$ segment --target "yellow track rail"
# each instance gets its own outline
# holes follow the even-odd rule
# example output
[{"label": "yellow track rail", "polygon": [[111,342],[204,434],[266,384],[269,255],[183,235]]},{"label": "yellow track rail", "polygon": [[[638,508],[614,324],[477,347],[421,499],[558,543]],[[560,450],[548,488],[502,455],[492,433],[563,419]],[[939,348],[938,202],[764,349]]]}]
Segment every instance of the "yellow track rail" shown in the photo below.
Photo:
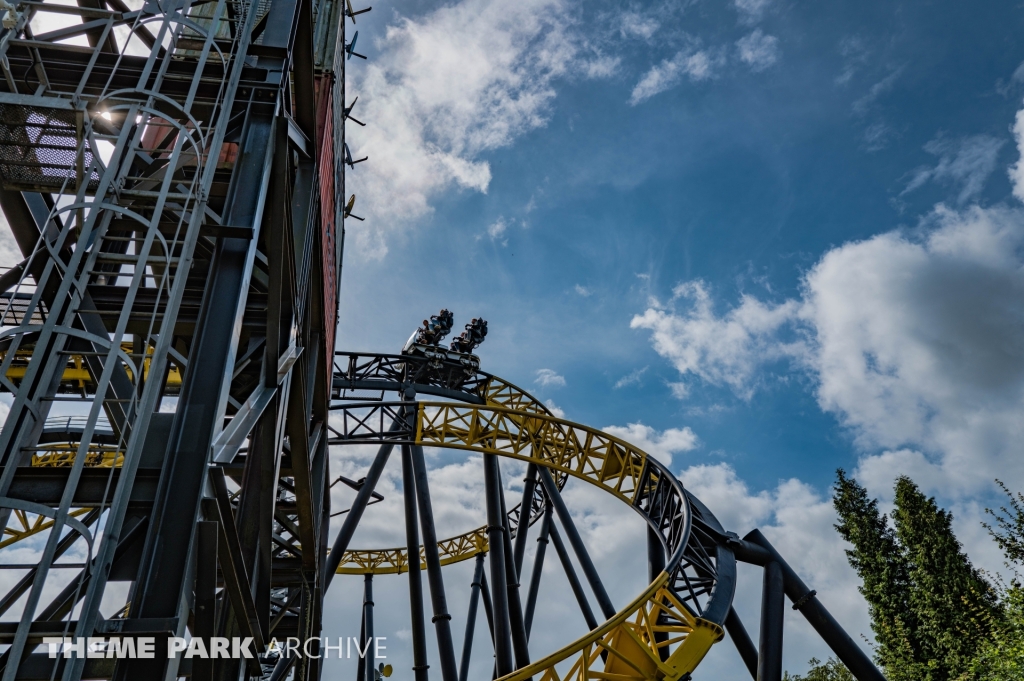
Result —
[{"label": "yellow track rail", "polygon": [[[542,465],[588,482],[632,505],[637,494],[641,492],[641,478],[648,456],[645,452],[607,433],[536,411],[528,412],[496,405],[480,406],[440,402],[421,402],[418,406],[415,443],[497,455]],[[500,681],[523,681],[531,677],[546,681],[582,681],[601,678],[608,681],[677,680],[695,669],[715,642],[723,638],[721,626],[693,615],[667,587],[669,575],[663,572],[639,597],[598,628],[569,645],[505,677]],[[409,570],[407,554],[399,548],[380,551],[355,551],[345,554],[349,564],[338,572],[400,572]],[[455,539],[461,540],[442,556],[442,563],[453,563],[487,549],[482,528]],[[666,661],[662,661],[660,651],[671,645],[674,649]],[[656,641],[655,633],[666,633],[666,641]]]}]

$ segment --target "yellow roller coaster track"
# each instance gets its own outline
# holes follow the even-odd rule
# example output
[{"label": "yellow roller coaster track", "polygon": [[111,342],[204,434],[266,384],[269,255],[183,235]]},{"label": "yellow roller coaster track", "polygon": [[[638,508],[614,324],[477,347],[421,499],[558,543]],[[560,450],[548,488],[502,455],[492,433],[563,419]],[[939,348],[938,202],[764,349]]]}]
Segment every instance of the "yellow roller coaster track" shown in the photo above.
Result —
[{"label": "yellow roller coaster track", "polygon": [[[419,402],[413,443],[492,454],[538,464],[595,485],[633,507],[646,486],[656,484],[657,478],[643,478],[649,456],[641,450],[607,433],[536,411],[525,411],[493,405],[482,406],[443,402]],[[555,681],[605,679],[609,681],[679,679],[695,669],[713,644],[724,636],[720,625],[694,615],[669,587],[670,575],[663,572],[639,597],[598,628],[569,645],[505,677],[501,681],[523,681],[531,677]],[[401,548],[378,551],[354,551],[346,554],[345,573],[408,571],[408,556]],[[481,529],[441,543],[443,563],[454,563],[488,548]],[[672,653],[663,662],[660,649],[672,646]],[[666,634],[664,641],[656,640],[656,633]]]}]

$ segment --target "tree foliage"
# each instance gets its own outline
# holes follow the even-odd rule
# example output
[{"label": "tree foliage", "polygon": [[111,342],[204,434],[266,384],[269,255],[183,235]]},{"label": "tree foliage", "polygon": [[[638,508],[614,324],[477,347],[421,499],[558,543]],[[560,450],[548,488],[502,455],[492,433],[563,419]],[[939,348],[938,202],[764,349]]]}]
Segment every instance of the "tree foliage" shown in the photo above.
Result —
[{"label": "tree foliage", "polygon": [[876,657],[891,681],[951,681],[969,673],[979,652],[1000,616],[1000,606],[993,588],[969,560],[951,529],[952,515],[938,507],[933,498],[927,498],[907,476],[896,481],[892,522],[878,510],[877,500],[869,498],[865,489],[842,471],[838,471],[833,502],[841,522],[835,527],[852,546],[846,556],[863,581],[861,589],[869,606],[877,642]]},{"label": "tree foliage", "polygon": [[784,673],[783,681],[856,681],[852,673],[837,658],[831,658],[823,663],[815,658],[811,658],[808,663],[810,668],[805,675],[792,675],[788,672]]}]

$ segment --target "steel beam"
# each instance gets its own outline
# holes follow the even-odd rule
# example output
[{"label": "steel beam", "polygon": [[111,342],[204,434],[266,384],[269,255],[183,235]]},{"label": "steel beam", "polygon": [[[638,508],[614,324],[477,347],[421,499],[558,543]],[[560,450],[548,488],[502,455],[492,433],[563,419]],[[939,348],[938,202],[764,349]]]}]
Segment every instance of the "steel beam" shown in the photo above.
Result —
[{"label": "steel beam", "polygon": [[476,555],[473,580],[471,584],[471,595],[469,605],[459,673],[459,681],[468,681],[468,675],[471,658],[473,640],[477,617],[477,612],[483,576],[485,553],[481,552]]},{"label": "steel beam", "polygon": [[[540,479],[545,491],[555,510],[587,580],[605,618],[610,619],[617,613],[605,589],[595,566],[565,504],[549,470],[542,465],[539,469]],[[557,534],[553,530],[552,537]]]},{"label": "steel beam", "polygon": [[757,681],[782,681],[783,627],[784,623],[784,592],[782,568],[778,562],[772,560],[764,568],[761,615],[758,652]]},{"label": "steel beam", "polygon": [[572,564],[571,559],[554,523],[549,527],[549,536],[554,546],[579,607],[589,629],[593,630],[598,627],[598,623],[589,603],[587,596]]},{"label": "steel beam", "polygon": [[725,621],[725,627],[747,669],[753,679],[757,681],[758,667],[758,652],[754,645],[734,608],[730,607],[729,613]]},{"label": "steel beam", "polygon": [[816,592],[809,589],[806,585],[759,530],[755,529],[746,535],[741,542],[733,542],[738,559],[761,565],[774,561],[780,566],[783,576],[785,593],[793,603],[793,607],[802,614],[858,681],[886,681],[884,677],[864,652],[842,628],[834,618],[817,599]]},{"label": "steel beam", "polygon": [[487,511],[491,600],[493,604],[494,641],[498,676],[504,676],[515,670],[511,640],[511,628],[509,616],[508,591],[506,577],[505,544],[503,536],[504,532],[500,498],[501,490],[498,475],[498,462],[495,455],[484,453],[483,457]]},{"label": "steel beam", "polygon": [[517,575],[521,575],[526,545],[526,540],[531,518],[536,482],[537,465],[532,462],[528,464],[524,482],[523,494],[520,508],[519,521],[517,527],[514,551],[514,562]]},{"label": "steel beam", "polygon": [[[384,442],[378,449],[377,453],[357,494],[327,557],[324,578],[324,592],[329,587],[333,579],[366,507],[370,501],[376,485],[394,447],[394,442]],[[406,427],[403,419],[397,418],[391,424],[390,431],[398,431]]]},{"label": "steel beam", "polygon": [[524,616],[524,621],[526,633],[528,640],[532,629],[532,624],[536,607],[546,550],[548,543],[552,517],[552,509],[550,503],[546,503],[541,523],[540,533],[537,539],[538,545],[534,560]]},{"label": "steel beam", "polygon": [[411,450],[424,552],[431,597],[434,622],[443,681],[458,681],[458,670],[454,652],[454,645],[451,630],[451,617],[448,612],[434,522],[423,449],[420,445],[410,445]]},{"label": "steel beam", "polygon": [[410,609],[413,649],[413,670],[416,681],[428,681],[428,667],[424,618],[422,576],[419,555],[420,548],[415,476],[413,466],[411,449],[409,445],[402,445],[402,457],[403,487],[409,579]]}]

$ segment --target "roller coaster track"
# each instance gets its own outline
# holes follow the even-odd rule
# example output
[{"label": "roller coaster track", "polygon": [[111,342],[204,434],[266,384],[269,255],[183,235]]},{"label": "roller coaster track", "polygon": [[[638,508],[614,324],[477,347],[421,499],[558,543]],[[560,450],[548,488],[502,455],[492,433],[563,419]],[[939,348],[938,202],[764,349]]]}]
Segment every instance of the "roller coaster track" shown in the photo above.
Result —
[{"label": "roller coaster track", "polygon": [[[331,444],[401,443],[463,450],[511,458],[544,467],[562,481],[571,477],[596,486],[628,505],[657,532],[668,554],[665,568],[636,599],[582,638],[502,678],[506,681],[520,681],[536,676],[542,679],[678,679],[693,671],[722,634],[735,586],[735,558],[723,540],[725,532],[706,508],[691,499],[677,479],[663,465],[634,446],[601,431],[554,417],[545,406],[522,389],[493,375],[406,356],[338,354],[334,384],[337,399]],[[409,570],[408,552],[402,548],[349,550],[342,556],[339,574],[387,574]],[[415,416],[407,428],[384,427],[412,406],[409,401],[342,403],[360,391],[403,392],[410,388],[418,394],[439,395],[462,402],[414,402]],[[486,526],[437,543],[442,565],[465,560],[489,549]],[[535,521],[543,513],[545,492],[538,486],[530,519]],[[519,513],[509,513],[509,532],[515,537]],[[420,568],[426,568],[424,547],[420,547]]]}]

